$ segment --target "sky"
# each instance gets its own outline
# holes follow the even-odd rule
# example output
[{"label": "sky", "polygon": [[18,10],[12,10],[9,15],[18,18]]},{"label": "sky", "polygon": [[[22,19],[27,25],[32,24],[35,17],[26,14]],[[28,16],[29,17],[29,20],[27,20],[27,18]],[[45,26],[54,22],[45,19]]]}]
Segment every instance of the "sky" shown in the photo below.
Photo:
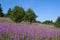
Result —
[{"label": "sky", "polygon": [[60,0],[0,0],[1,5],[4,13],[7,13],[8,9],[11,8],[12,8],[17,5],[23,7],[25,11],[29,8],[31,8],[35,13],[38,17],[35,19],[42,22],[46,20],[51,20],[56,21],[57,17],[60,16]]}]

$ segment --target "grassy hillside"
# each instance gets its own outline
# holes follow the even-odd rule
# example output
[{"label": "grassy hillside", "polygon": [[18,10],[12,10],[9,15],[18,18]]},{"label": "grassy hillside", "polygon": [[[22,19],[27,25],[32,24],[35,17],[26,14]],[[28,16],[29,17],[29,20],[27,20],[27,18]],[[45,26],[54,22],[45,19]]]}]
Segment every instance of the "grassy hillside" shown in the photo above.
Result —
[{"label": "grassy hillside", "polygon": [[20,23],[14,23],[10,18],[6,17],[1,17],[0,20],[0,40],[28,40],[26,39],[31,40],[60,40],[60,32],[59,28],[55,28],[53,25],[49,25],[36,23],[29,24],[24,22],[24,21]]},{"label": "grassy hillside", "polygon": [[13,23],[13,22],[10,18],[6,17],[0,17],[0,23]]}]

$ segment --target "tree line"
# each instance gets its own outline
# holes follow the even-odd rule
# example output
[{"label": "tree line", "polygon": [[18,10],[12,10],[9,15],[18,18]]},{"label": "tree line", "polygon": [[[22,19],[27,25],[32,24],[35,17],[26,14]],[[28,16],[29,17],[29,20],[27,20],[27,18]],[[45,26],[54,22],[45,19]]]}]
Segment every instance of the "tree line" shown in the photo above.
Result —
[{"label": "tree line", "polygon": [[12,8],[9,8],[7,13],[5,14],[4,15],[2,8],[0,3],[0,17],[7,17],[11,18],[14,22],[18,23],[24,21],[24,22],[37,23],[48,24],[52,24],[58,27],[60,27],[60,15],[54,23],[52,20],[46,20],[42,22],[36,20],[37,16],[34,11],[30,8],[27,9],[29,10],[25,11],[22,7],[18,6],[14,6],[14,8],[10,9]]},{"label": "tree line", "polygon": [[26,22],[30,22],[31,23],[36,22],[36,19],[37,17],[34,11],[30,8],[26,11],[21,7],[20,6],[16,6],[13,8],[11,9],[10,7],[9,9],[7,13],[8,14],[4,14],[2,11],[1,4],[0,5],[0,17],[7,17],[11,18],[14,22],[18,23],[19,22],[25,21]]}]

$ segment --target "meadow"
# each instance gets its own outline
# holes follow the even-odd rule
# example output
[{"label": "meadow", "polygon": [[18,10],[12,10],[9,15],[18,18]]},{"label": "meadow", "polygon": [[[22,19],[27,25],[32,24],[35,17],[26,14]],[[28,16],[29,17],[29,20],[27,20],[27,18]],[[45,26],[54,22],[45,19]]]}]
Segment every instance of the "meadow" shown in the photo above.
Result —
[{"label": "meadow", "polygon": [[55,1],[45,0],[36,0],[38,1],[34,0],[26,0],[28,1],[24,0],[6,0],[4,1],[0,0],[0,40],[60,40],[60,10],[59,12],[60,8],[59,6],[60,4],[59,5],[60,1],[57,1],[53,0]]},{"label": "meadow", "polygon": [[0,23],[0,40],[60,40],[60,30],[55,28],[51,28],[47,27],[48,26],[44,24],[34,23],[30,24],[22,23]]}]

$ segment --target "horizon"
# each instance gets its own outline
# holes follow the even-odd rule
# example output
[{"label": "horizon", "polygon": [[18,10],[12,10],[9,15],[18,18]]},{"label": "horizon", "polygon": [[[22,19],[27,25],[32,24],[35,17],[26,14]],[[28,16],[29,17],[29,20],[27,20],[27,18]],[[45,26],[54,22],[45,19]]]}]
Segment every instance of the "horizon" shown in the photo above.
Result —
[{"label": "horizon", "polygon": [[12,8],[17,5],[23,7],[25,11],[29,8],[30,8],[34,11],[37,16],[38,16],[36,20],[41,21],[41,22],[47,20],[51,20],[56,21],[57,17],[60,16],[60,1],[58,0],[36,0],[38,1],[34,0],[33,1],[31,0],[26,0],[28,1],[24,0],[13,0],[15,1],[9,0],[0,0],[1,5],[2,7],[3,13],[7,13],[7,12],[9,8]]}]

